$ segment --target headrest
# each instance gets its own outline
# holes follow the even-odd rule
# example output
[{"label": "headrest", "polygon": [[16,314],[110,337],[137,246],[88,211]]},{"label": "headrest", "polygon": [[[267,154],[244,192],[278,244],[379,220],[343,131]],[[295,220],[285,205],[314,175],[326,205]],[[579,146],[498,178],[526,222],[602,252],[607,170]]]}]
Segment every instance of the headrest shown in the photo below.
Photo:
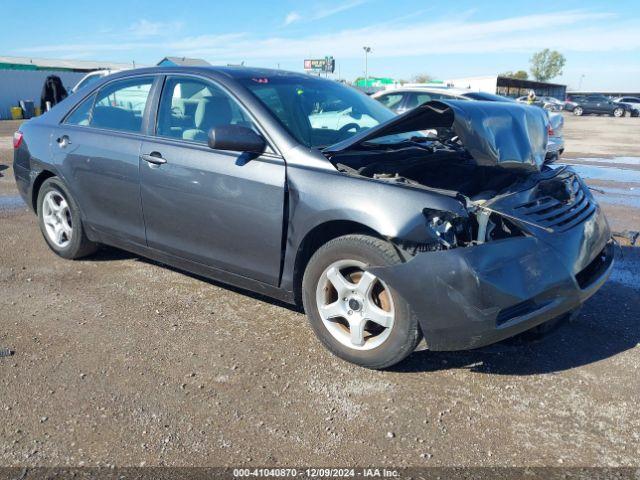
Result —
[{"label": "headrest", "polygon": [[229,125],[232,119],[231,106],[228,98],[207,96],[200,99],[195,114],[195,127],[202,130],[224,125]]}]

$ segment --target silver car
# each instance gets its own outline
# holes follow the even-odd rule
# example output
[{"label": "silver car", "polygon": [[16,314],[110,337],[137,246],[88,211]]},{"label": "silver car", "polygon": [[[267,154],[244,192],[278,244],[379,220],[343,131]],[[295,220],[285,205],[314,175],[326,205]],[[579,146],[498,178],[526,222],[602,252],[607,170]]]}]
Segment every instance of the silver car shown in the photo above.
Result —
[{"label": "silver car", "polygon": [[[408,86],[384,90],[376,93],[371,96],[399,114],[410,110],[428,101],[449,99],[482,101],[515,102],[510,98],[484,92],[477,92],[466,89],[439,87]],[[547,152],[545,160],[548,164],[556,161],[563,152],[565,148],[563,135],[564,117],[559,113],[547,110],[547,115],[549,119]]]}]

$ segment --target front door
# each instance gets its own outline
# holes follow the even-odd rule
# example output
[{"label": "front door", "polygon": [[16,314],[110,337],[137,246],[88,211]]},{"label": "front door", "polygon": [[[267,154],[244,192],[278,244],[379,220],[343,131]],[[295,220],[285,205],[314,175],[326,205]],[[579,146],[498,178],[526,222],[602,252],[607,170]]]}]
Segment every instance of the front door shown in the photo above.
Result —
[{"label": "front door", "polygon": [[274,285],[278,282],[281,262],[284,203],[285,167],[283,159],[271,152],[254,159],[243,153],[213,150],[207,146],[208,131],[213,127],[232,124],[253,125],[248,114],[229,94],[208,80],[191,77],[170,76],[165,81],[158,111],[155,140],[143,140],[141,151],[141,192],[148,246],[206,265]]}]

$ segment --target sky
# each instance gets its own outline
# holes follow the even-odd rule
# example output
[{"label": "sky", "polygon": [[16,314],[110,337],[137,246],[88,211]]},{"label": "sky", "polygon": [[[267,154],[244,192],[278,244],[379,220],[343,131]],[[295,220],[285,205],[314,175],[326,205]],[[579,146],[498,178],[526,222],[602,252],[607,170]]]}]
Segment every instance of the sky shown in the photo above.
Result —
[{"label": "sky", "polygon": [[563,74],[555,80],[575,89],[640,91],[640,0],[581,1],[573,0],[522,2],[518,1],[332,0],[327,1],[261,0],[225,1],[187,0],[116,0],[102,1],[0,0],[4,12],[15,12],[4,16],[0,33],[0,55],[109,61],[153,65],[167,55],[204,58],[213,64],[239,64],[302,71],[304,58],[335,57],[339,76],[348,80],[364,75],[364,46],[372,47],[368,62],[369,75],[409,80],[417,74],[427,74],[442,80],[467,76],[491,75],[510,70],[529,69],[529,59],[534,52],[546,48],[558,50],[567,58]]}]

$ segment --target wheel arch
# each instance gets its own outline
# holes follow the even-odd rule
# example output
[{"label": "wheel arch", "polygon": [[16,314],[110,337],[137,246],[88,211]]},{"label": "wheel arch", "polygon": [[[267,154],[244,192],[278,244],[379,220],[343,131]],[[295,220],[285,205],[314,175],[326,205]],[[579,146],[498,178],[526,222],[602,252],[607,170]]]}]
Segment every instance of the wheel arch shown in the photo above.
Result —
[{"label": "wheel arch", "polygon": [[37,209],[38,207],[37,202],[40,189],[46,180],[53,177],[57,177],[56,173],[49,170],[43,169],[38,173],[33,182],[31,194],[31,206],[34,212],[37,214]]},{"label": "wheel arch", "polygon": [[387,241],[389,240],[374,229],[362,223],[351,220],[330,220],[317,225],[308,232],[304,237],[297,250],[294,264],[293,279],[293,290],[295,303],[300,307],[302,304],[302,280],[307,264],[315,252],[323,245],[332,240],[341,236],[352,234],[366,234]]}]

